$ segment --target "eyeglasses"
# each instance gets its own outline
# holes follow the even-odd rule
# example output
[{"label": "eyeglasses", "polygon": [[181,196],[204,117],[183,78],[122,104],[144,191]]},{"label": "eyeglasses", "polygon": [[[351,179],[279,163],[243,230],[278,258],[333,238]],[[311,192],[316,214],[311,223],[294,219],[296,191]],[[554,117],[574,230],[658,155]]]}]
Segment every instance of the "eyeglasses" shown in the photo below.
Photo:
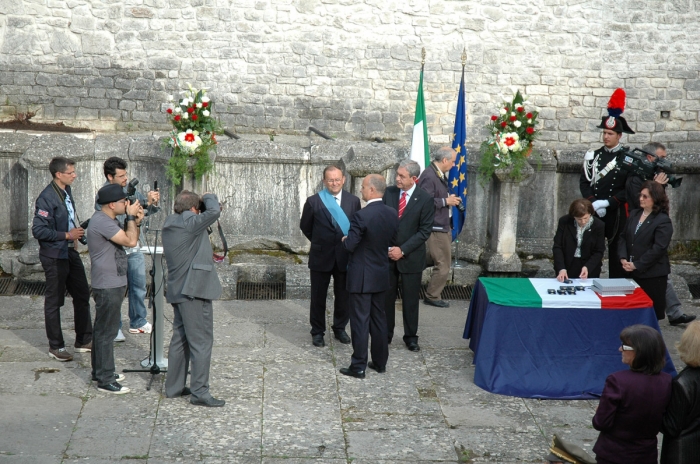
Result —
[{"label": "eyeglasses", "polygon": [[650,196],[642,194],[640,194],[640,198],[645,199],[649,199],[650,197]]},{"label": "eyeglasses", "polygon": [[621,343],[621,347],[622,351],[634,351],[635,349],[633,347],[626,345],[623,343]]}]

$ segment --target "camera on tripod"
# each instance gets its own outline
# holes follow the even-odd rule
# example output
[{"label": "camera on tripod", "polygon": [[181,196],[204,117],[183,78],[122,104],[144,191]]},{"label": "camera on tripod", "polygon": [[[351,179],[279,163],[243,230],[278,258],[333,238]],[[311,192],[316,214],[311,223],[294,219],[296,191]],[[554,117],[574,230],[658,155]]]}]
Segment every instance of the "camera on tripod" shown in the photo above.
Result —
[{"label": "camera on tripod", "polygon": [[[649,153],[636,147],[631,151],[623,149],[618,158],[618,163],[621,168],[645,180],[653,180],[656,174],[662,172],[666,173],[668,177],[668,183],[674,188],[681,186],[682,178],[678,178],[672,175],[675,171],[672,164],[664,158],[660,158],[655,154]],[[653,161],[649,161],[648,156],[653,158]]]}]

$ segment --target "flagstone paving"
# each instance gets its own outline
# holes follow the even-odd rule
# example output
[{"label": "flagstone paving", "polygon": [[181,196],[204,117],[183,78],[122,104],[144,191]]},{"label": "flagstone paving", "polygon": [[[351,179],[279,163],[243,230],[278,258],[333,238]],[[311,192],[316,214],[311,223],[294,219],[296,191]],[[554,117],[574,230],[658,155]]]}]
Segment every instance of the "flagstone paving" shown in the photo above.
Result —
[{"label": "flagstone paving", "polygon": [[[473,384],[472,354],[462,336],[468,301],[453,301],[449,309],[421,306],[419,341],[423,351],[411,353],[401,344],[401,327],[397,327],[385,375],[369,370],[365,380],[343,377],[337,370],[350,364],[351,348],[326,335],[326,348],[313,347],[308,326],[308,301],[215,301],[215,337],[211,371],[212,394],[227,401],[224,408],[209,409],[190,405],[187,398],[168,399],[163,396],[163,375],[155,377],[151,390],[146,389],[151,375],[130,373],[124,383],[133,392],[118,397],[98,392],[90,381],[90,353],[76,353],[73,362],[60,363],[48,358],[43,318],[43,298],[20,296],[0,298],[0,464],[145,462],[152,464],[180,462],[282,464],[313,463],[348,464],[382,463],[485,462],[517,463],[542,462],[552,433],[559,433],[590,451],[597,435],[589,423],[596,407],[596,401],[545,401],[501,396],[485,392]],[[127,334],[125,343],[115,344],[117,369],[139,368],[139,361],[148,356],[148,336]],[[67,347],[71,352],[74,340],[71,302],[69,298],[62,314]],[[678,339],[684,328],[671,327],[664,321],[661,328],[670,347]],[[166,338],[169,342],[172,310],[166,307]],[[126,302],[122,308],[123,319],[128,325]],[[685,305],[686,312],[697,313],[697,308]],[[674,362],[680,366],[674,351]]]}]

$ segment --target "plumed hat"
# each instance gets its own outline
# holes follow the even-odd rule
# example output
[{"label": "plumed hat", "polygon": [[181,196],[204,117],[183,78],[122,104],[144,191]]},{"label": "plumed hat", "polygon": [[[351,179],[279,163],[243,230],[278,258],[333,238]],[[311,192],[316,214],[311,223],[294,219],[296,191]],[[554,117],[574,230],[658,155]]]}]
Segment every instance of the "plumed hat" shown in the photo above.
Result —
[{"label": "plumed hat", "polygon": [[608,117],[602,117],[601,124],[596,128],[607,129],[620,133],[635,134],[635,132],[630,128],[625,119],[621,116],[624,111],[626,94],[622,88],[618,88],[613,93],[608,103]]}]

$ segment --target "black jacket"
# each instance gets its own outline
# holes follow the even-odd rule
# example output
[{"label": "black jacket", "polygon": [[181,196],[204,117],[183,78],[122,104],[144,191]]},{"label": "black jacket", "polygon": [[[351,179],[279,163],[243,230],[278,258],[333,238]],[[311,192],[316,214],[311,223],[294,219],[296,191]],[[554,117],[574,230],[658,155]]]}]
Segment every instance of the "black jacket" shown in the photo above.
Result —
[{"label": "black jacket", "polygon": [[[399,246],[404,255],[400,260],[396,261],[397,270],[401,273],[422,273],[425,267],[426,257],[426,242],[432,231],[434,216],[433,198],[417,185],[399,221],[399,227],[396,241],[391,243],[390,246]],[[401,190],[395,186],[389,186],[386,191],[382,200],[385,204],[398,212],[398,206]]]},{"label": "black jacket", "polygon": [[362,209],[354,214],[350,221],[350,230],[343,245],[350,253],[349,263],[347,273],[346,289],[351,293],[378,293],[386,291],[389,287],[389,267],[388,248],[390,244],[395,242],[399,224],[397,211],[385,205],[380,201],[369,203]]},{"label": "black jacket", "polygon": [[[347,267],[349,254],[340,241],[344,234],[333,218],[318,194],[316,194],[307,198],[300,221],[300,228],[302,232],[311,242],[308,267],[311,271],[326,272],[332,271],[335,263],[341,271],[345,271]],[[361,209],[361,204],[358,197],[344,190],[341,196],[341,207],[350,221],[355,212]]]},{"label": "black jacket", "polygon": [[450,232],[452,227],[451,220],[449,214],[451,206],[446,204],[446,199],[449,195],[447,180],[445,176],[441,178],[438,173],[438,169],[433,162],[427,167],[423,171],[418,181],[418,186],[427,192],[433,198],[434,210],[434,217],[432,230],[438,232]]},{"label": "black jacket", "polygon": [[[39,195],[35,203],[35,213],[32,225],[32,235],[39,241],[40,255],[57,259],[68,259],[68,246],[69,242],[67,238],[68,228],[68,211],[63,198],[63,191],[52,181]],[[66,186],[65,192],[69,195],[75,208],[76,204],[72,195],[70,186]],[[75,223],[79,221],[76,216]]]},{"label": "black jacket", "polygon": [[562,269],[566,269],[569,278],[577,278],[580,274],[582,266],[588,268],[588,278],[596,278],[600,276],[603,256],[605,251],[605,225],[601,220],[595,217],[591,226],[583,235],[581,247],[581,265],[574,265],[574,255],[577,244],[577,235],[575,218],[567,214],[559,219],[553,247],[554,265],[555,274],[559,273]]},{"label": "black jacket", "polygon": [[663,421],[661,430],[664,435],[661,456],[661,464],[696,464],[700,462],[700,369],[688,366],[672,381],[671,399],[663,417]]},{"label": "black jacket", "polygon": [[670,273],[670,264],[667,251],[673,232],[673,228],[670,218],[664,213],[652,213],[646,219],[635,235],[635,229],[643,212],[642,208],[631,212],[625,228],[620,237],[618,247],[618,252],[620,259],[626,259],[630,262],[630,256],[634,257],[632,261],[636,268],[630,275],[634,278],[646,278],[666,276]]}]

